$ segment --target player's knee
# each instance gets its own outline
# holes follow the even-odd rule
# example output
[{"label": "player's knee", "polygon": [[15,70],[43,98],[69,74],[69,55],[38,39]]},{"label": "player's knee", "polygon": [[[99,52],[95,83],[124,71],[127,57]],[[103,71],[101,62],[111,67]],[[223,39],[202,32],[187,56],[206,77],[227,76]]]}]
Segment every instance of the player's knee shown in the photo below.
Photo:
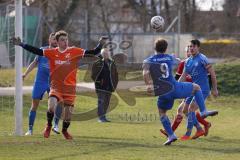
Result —
[{"label": "player's knee", "polygon": [[55,106],[57,106],[57,101],[53,100],[55,99],[50,98],[48,101],[48,110],[52,112],[55,112]]},{"label": "player's knee", "polygon": [[38,107],[39,106],[32,106],[31,109],[31,111],[36,111]]},{"label": "player's knee", "polygon": [[195,107],[191,105],[188,110],[190,112],[195,112]]},{"label": "player's knee", "polygon": [[196,111],[198,109],[198,105],[194,102],[192,104],[191,102],[191,107],[193,111]]},{"label": "player's knee", "polygon": [[186,115],[188,114],[188,109],[184,108],[183,110],[183,114]]},{"label": "player's knee", "polygon": [[70,118],[66,117],[68,118],[63,119],[64,122],[71,122],[71,118]]},{"label": "player's knee", "polygon": [[57,106],[57,99],[54,97],[49,97],[48,104],[50,106],[47,106],[51,109],[52,109],[56,108],[54,107]]},{"label": "player's knee", "polygon": [[197,91],[201,89],[199,85],[194,83],[193,84],[193,91]]},{"label": "player's knee", "polygon": [[160,118],[164,116],[166,116],[166,111],[159,108],[159,114]]}]

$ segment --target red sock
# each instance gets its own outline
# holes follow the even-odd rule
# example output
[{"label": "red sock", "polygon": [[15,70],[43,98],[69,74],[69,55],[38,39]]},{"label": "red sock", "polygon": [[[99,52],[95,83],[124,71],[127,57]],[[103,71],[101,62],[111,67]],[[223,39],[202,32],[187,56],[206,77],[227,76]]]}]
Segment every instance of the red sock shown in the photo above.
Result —
[{"label": "red sock", "polygon": [[205,126],[209,124],[209,122],[208,122],[201,117],[199,112],[196,112],[196,115],[197,119],[199,122],[200,123]]},{"label": "red sock", "polygon": [[183,118],[183,116],[178,114],[175,118],[173,123],[172,126],[172,130],[175,131],[177,129]]}]

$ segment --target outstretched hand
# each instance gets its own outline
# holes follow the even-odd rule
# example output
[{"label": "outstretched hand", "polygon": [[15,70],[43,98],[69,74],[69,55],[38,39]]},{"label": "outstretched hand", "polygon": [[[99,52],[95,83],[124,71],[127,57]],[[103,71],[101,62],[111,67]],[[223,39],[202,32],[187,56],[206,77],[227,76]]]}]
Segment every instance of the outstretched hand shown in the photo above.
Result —
[{"label": "outstretched hand", "polygon": [[216,89],[212,89],[211,92],[212,95],[216,98],[218,95],[218,90]]},{"label": "outstretched hand", "polygon": [[10,43],[14,45],[20,45],[22,43],[20,37],[13,37],[11,38],[10,39]]},{"label": "outstretched hand", "polygon": [[26,74],[23,74],[22,77],[23,81],[26,77]]},{"label": "outstretched hand", "polygon": [[99,39],[99,43],[102,45],[104,45],[108,39],[108,36],[103,36]]}]

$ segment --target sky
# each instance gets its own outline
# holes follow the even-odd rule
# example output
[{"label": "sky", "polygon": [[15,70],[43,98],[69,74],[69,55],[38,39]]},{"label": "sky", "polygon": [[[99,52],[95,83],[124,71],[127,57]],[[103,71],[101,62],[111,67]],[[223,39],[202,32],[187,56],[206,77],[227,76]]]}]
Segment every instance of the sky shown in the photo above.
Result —
[{"label": "sky", "polygon": [[212,9],[216,11],[219,10],[223,10],[222,5],[224,4],[224,0],[196,0],[196,2],[198,6],[200,9],[200,10],[205,11],[209,11],[211,8],[212,6]]}]

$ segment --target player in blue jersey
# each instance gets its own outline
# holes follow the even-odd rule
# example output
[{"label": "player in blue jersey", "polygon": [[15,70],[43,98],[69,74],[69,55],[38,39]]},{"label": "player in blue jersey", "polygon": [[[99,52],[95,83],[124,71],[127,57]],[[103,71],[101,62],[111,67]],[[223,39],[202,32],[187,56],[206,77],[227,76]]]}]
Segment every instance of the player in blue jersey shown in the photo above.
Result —
[{"label": "player in blue jersey", "polygon": [[201,116],[204,117],[214,114],[214,111],[207,111],[205,106],[203,97],[202,92],[198,84],[187,82],[177,82],[174,77],[172,73],[172,68],[174,64],[176,58],[171,55],[165,54],[168,45],[167,41],[163,39],[155,40],[155,49],[156,53],[143,61],[143,76],[145,83],[147,86],[147,91],[150,93],[154,93],[158,98],[157,104],[159,112],[161,122],[168,135],[168,140],[163,145],[169,145],[173,142],[177,140],[177,138],[173,131],[171,127],[171,123],[166,113],[168,110],[172,109],[175,99],[179,99],[186,98],[192,95],[194,95],[197,103],[200,109]]},{"label": "player in blue jersey", "polygon": [[[177,114],[174,119],[172,124],[172,128],[174,132],[178,127],[180,123],[181,123],[183,118],[183,114],[187,116],[188,112],[189,104],[186,104],[186,99],[184,99],[177,109]],[[196,116],[198,121],[204,126],[204,131],[203,129],[197,122],[195,126],[197,131],[195,135],[191,138],[194,139],[195,139],[201,136],[207,136],[208,134],[209,128],[211,127],[211,123],[207,121],[203,118],[201,117],[199,112],[196,112]],[[179,63],[175,77],[176,80],[178,80],[181,76],[183,72],[186,59]],[[189,44],[186,48],[186,55],[188,59],[191,55]],[[192,82],[192,79],[190,75],[187,75],[186,78],[186,82]],[[167,136],[166,130],[160,129],[160,131],[163,135]],[[210,73],[208,77],[209,81],[209,85],[211,86],[211,77]],[[191,103],[191,105],[196,105],[195,103]],[[196,110],[199,108],[195,106]],[[186,137],[189,138],[190,140],[190,137]]]},{"label": "player in blue jersey", "polygon": [[[200,86],[202,91],[204,100],[209,96],[210,92],[208,73],[209,73],[211,78],[212,84],[212,89],[211,91],[213,96],[218,96],[217,84],[216,75],[213,68],[209,62],[206,56],[199,51],[200,47],[200,41],[198,40],[192,40],[190,46],[189,45],[190,48],[191,56],[186,60],[183,74],[181,76],[178,81],[183,81],[187,78],[185,77],[189,74],[192,78],[192,81]],[[195,101],[196,98],[193,96],[187,98],[186,103],[186,104],[190,106],[188,110],[188,117],[189,117],[194,120],[196,119],[195,111],[197,108]],[[193,125],[199,125],[197,121],[188,121],[187,130],[186,134],[180,138],[183,140],[187,140],[191,138],[190,137],[192,131]],[[198,135],[202,135],[201,134],[197,132],[193,138],[198,138]],[[215,115],[219,113],[215,112]],[[192,104],[194,105],[189,105]]]},{"label": "player in blue jersey", "polygon": [[[36,111],[39,105],[40,99],[41,101],[45,92],[49,93],[50,89],[49,82],[49,68],[48,59],[44,57],[40,56],[36,56],[33,62],[29,65],[27,69],[22,76],[24,80],[28,74],[37,66],[38,68],[33,87],[32,96],[32,104],[29,113],[29,128],[25,135],[32,135],[33,133],[33,127],[36,115]],[[55,122],[53,130],[55,133],[59,134],[58,127],[58,122],[61,116],[61,107],[57,107],[54,122]],[[51,33],[49,37],[49,46],[45,47],[41,47],[44,48],[53,48],[57,47],[57,45],[55,37],[55,33]]]}]

